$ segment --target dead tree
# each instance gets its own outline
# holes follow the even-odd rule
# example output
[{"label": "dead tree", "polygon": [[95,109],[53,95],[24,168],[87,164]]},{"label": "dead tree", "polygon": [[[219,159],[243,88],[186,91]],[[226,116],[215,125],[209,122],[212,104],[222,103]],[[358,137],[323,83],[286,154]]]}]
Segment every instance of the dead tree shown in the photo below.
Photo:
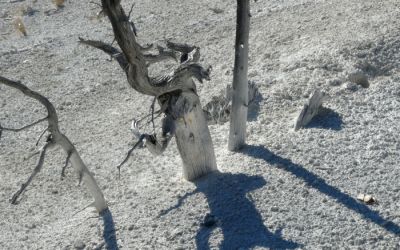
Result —
[{"label": "dead tree", "polygon": [[63,148],[67,155],[66,165],[64,167],[70,162],[77,172],[79,176],[79,181],[85,183],[94,199],[94,205],[99,213],[106,211],[108,211],[108,207],[103,195],[93,176],[92,175],[81,158],[71,141],[63,134],[60,131],[58,123],[58,117],[55,109],[52,103],[48,99],[37,92],[30,89],[20,82],[11,80],[0,76],[0,83],[18,90],[27,96],[37,100],[43,105],[44,105],[47,111],[47,116],[33,123],[17,129],[2,127],[0,124],[0,138],[3,131],[18,132],[38,124],[44,121],[48,121],[48,126],[46,130],[49,134],[44,145],[38,153],[39,157],[37,164],[33,172],[26,182],[21,187],[19,191],[14,195],[10,201],[12,204],[16,204],[19,197],[26,189],[33,179],[40,171],[42,167],[47,149],[53,145],[58,145]]},{"label": "dead tree", "polygon": [[[137,127],[133,128],[138,136],[139,141],[128,153],[127,157],[122,163],[126,162],[131,152],[142,142],[153,154],[160,154],[164,151],[172,137],[175,137],[183,163],[183,177],[188,180],[193,180],[217,169],[212,141],[197,93],[194,78],[201,82],[209,79],[210,68],[206,69],[197,63],[200,56],[199,48],[185,44],[167,42],[167,48],[158,47],[158,54],[149,54],[137,43],[134,27],[120,4],[118,0],[101,0],[103,11],[107,15],[112,26],[115,38],[121,50],[103,42],[81,39],[82,43],[98,48],[115,58],[126,74],[128,82],[132,88],[143,94],[155,97],[161,107],[160,112],[165,113],[161,135],[140,134]],[[156,77],[149,76],[147,65],[164,59],[174,59],[180,62],[179,66],[169,74]]]},{"label": "dead tree", "polygon": [[248,108],[248,81],[247,77],[248,67],[249,34],[250,22],[250,7],[249,0],[237,0],[237,19],[236,30],[235,53],[235,59],[233,77],[233,82],[232,111],[230,115],[230,127],[228,147],[229,151],[235,151],[240,149],[245,144],[246,136],[246,127]]}]

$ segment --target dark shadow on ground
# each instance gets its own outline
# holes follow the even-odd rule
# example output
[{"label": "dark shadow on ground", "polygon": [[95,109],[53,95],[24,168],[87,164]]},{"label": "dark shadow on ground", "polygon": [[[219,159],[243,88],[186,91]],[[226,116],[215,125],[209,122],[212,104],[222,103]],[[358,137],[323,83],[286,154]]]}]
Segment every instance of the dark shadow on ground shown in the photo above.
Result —
[{"label": "dark shadow on ground", "polygon": [[322,107],[322,109],[317,116],[314,117],[306,127],[307,128],[312,128],[329,129],[338,131],[342,129],[342,126],[343,122],[341,116],[335,111],[329,108]]},{"label": "dark shadow on ground", "polygon": [[262,176],[248,176],[244,174],[213,173],[195,183],[198,188],[192,192],[179,199],[176,205],[161,213],[161,217],[181,205],[185,199],[194,194],[200,192],[206,196],[210,209],[210,213],[208,217],[213,219],[207,221],[202,224],[196,236],[196,241],[197,249],[203,250],[210,249],[209,242],[210,237],[214,229],[220,228],[223,234],[223,240],[218,249],[249,249],[258,246],[273,249],[291,249],[301,247],[298,243],[283,239],[281,235],[281,229],[274,233],[269,231],[265,226],[263,219],[253,203],[247,197],[247,193],[262,187],[267,183]]},{"label": "dark shadow on ground", "polygon": [[263,146],[259,146],[247,145],[242,152],[252,157],[264,160],[278,168],[288,172],[301,179],[309,186],[332,198],[349,209],[362,215],[365,219],[378,225],[393,234],[400,235],[400,227],[393,222],[384,218],[377,212],[372,210],[366,205],[359,202],[348,194],[344,193],[337,188],[326,183],[325,180],[300,165],[296,164],[289,160],[276,155]]},{"label": "dark shadow on ground", "polygon": [[103,232],[103,236],[105,243],[106,249],[111,250],[116,250],[120,249],[118,247],[116,235],[115,226],[112,215],[111,211],[107,208],[107,209],[101,212],[100,215],[103,221],[104,230]]},{"label": "dark shadow on ground", "polygon": [[255,82],[251,81],[249,81],[249,100],[248,111],[247,120],[250,121],[256,121],[260,111],[260,104],[263,99],[263,97],[261,93],[259,91],[258,86]]}]

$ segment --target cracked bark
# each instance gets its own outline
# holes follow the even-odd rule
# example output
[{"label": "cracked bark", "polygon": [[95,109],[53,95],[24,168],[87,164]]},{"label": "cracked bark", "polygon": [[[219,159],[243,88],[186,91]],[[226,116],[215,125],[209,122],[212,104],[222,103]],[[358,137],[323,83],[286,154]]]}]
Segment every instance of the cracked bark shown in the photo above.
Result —
[{"label": "cracked bark", "polygon": [[[201,82],[205,79],[209,81],[210,68],[205,69],[197,62],[200,56],[199,47],[182,44],[167,42],[167,50],[159,48],[159,55],[144,54],[136,40],[135,33],[119,1],[114,0],[101,0],[102,7],[109,19],[113,29],[114,35],[123,55],[127,65],[123,65],[118,61],[126,73],[128,82],[132,88],[141,93],[156,97],[166,117],[168,127],[163,125],[162,135],[150,139],[148,134],[145,144],[152,153],[159,154],[165,150],[171,138],[175,137],[183,164],[183,177],[188,180],[193,180],[217,169],[213,146],[210,133],[197,94],[194,78]],[[171,58],[180,61],[179,66],[169,74],[155,77],[149,76],[147,65],[152,62]],[[173,131],[167,130],[174,127]]]}]

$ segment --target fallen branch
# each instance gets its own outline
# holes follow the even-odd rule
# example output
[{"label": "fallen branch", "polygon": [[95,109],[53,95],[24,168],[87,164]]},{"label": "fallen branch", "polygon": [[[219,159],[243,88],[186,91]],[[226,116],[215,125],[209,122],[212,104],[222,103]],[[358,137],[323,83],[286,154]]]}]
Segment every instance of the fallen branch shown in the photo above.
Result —
[{"label": "fallen branch", "polygon": [[19,197],[25,190],[32,181],[35,176],[41,171],[43,165],[46,152],[48,148],[53,142],[51,139],[50,135],[48,138],[48,139],[45,144],[39,151],[40,155],[36,166],[34,169],[34,170],[26,182],[22,184],[20,189],[16,192],[10,200],[11,204],[17,204],[17,200]]},{"label": "fallen branch", "polygon": [[[48,99],[37,92],[33,91],[20,82],[11,80],[0,76],[0,83],[5,85],[16,89],[21,91],[25,95],[34,99],[40,102],[47,110],[48,115],[46,119],[48,123],[48,130],[50,134],[51,142],[61,146],[67,154],[71,154],[70,159],[72,165],[78,173],[82,178],[88,188],[94,199],[95,206],[98,212],[100,212],[107,209],[107,205],[103,195],[95,180],[80,157],[74,146],[66,136],[60,132],[58,122],[58,117],[55,109],[52,103]],[[44,157],[45,150],[42,150],[41,157],[39,160]],[[16,196],[14,203],[15,203],[18,196]],[[36,175],[35,170],[33,176]],[[40,164],[36,165],[40,167]]]},{"label": "fallen branch", "polygon": [[20,128],[14,129],[16,128],[10,128],[2,127],[0,124],[0,138],[1,140],[2,132],[4,131],[19,132],[34,126],[48,119],[46,118],[48,117],[44,117],[44,118],[38,120],[32,123],[27,125]]}]

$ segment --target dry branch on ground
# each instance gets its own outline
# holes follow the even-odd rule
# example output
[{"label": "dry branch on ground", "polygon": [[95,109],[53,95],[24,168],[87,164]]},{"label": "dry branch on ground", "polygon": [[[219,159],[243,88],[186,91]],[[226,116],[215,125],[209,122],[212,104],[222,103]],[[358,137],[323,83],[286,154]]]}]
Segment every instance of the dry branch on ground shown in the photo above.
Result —
[{"label": "dry branch on ground", "polygon": [[56,110],[53,105],[48,99],[37,92],[30,89],[20,82],[11,80],[0,76],[0,84],[2,84],[20,91],[26,96],[30,97],[40,102],[46,109],[48,114],[47,117],[41,119],[33,123],[18,129],[7,128],[0,126],[0,136],[2,131],[18,132],[33,126],[41,122],[46,121],[48,122],[48,128],[46,129],[49,133],[45,144],[41,149],[39,159],[34,171],[28,179],[26,183],[24,183],[19,191],[15,194],[11,200],[12,204],[16,204],[18,197],[22,194],[33,179],[36,174],[41,170],[47,148],[52,144],[61,146],[67,154],[67,162],[71,161],[72,165],[78,173],[80,177],[86,185],[94,199],[94,204],[98,212],[101,212],[107,208],[107,204],[101,191],[94,178],[80,157],[76,149],[69,139],[65,135],[60,132],[58,118]]}]

